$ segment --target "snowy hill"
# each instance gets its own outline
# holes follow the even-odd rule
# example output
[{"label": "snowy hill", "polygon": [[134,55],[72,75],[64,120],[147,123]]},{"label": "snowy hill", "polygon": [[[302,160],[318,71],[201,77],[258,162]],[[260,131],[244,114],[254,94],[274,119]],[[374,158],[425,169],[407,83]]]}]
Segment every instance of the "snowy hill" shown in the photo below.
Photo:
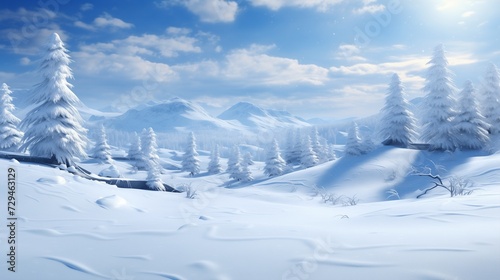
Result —
[{"label": "snowy hill", "polygon": [[228,109],[219,115],[218,118],[229,121],[235,124],[240,124],[251,129],[257,129],[288,128],[297,128],[311,126],[306,121],[290,114],[289,112],[276,110],[269,110],[261,108],[249,102],[239,102]]},{"label": "snowy hill", "polygon": [[119,130],[132,132],[133,131],[140,131],[146,127],[151,127],[157,132],[166,132],[190,130],[194,131],[207,130],[238,130],[238,127],[211,116],[200,106],[188,101],[178,98],[174,98],[167,101],[156,103],[149,103],[130,110],[120,116],[106,120],[104,125]]},{"label": "snowy hill", "polygon": [[[455,153],[437,153],[383,147],[366,156],[341,158],[335,161],[270,179],[262,175],[262,161],[250,167],[256,181],[247,183],[228,182],[228,174],[190,176],[175,170],[166,170],[162,180],[175,186],[189,185],[199,191],[196,199],[187,199],[185,194],[124,189],[102,183],[89,181],[55,168],[0,159],[0,169],[7,170],[11,166],[17,174],[16,205],[17,229],[16,272],[7,271],[8,262],[0,272],[0,278],[16,280],[33,279],[152,279],[307,279],[317,280],[330,279],[494,279],[499,274],[500,228],[500,172],[498,168],[499,154],[489,155],[479,152]],[[427,178],[405,175],[410,166],[425,166],[433,162],[447,169],[442,176],[459,175],[475,180],[477,190],[470,195],[451,198],[439,190],[421,199],[414,199],[416,193],[429,185]],[[357,195],[360,203],[349,207],[324,203],[311,187],[315,184],[324,187],[326,191],[347,196]],[[130,173],[128,161],[117,161],[115,165],[123,176],[145,179],[146,172]],[[91,160],[80,163],[87,169],[97,171],[109,167]],[[396,188],[401,198],[387,198],[388,188]],[[162,161],[174,161],[170,152],[160,153]],[[202,169],[206,168],[208,156],[200,156]],[[1,239],[8,237],[4,228]],[[1,216],[6,222],[7,210]],[[2,241],[4,253],[8,246]],[[6,200],[2,205],[7,209]]]}]

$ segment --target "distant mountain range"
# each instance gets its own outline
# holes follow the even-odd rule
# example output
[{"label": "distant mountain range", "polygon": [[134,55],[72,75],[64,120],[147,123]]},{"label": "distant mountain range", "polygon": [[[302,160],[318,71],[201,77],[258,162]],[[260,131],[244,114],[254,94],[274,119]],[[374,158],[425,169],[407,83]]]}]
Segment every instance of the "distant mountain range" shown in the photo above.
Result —
[{"label": "distant mountain range", "polygon": [[124,131],[140,131],[144,128],[151,127],[158,132],[191,131],[201,131],[205,130],[210,131],[216,130],[233,131],[253,131],[255,132],[277,128],[300,128],[312,125],[300,118],[292,115],[288,112],[261,108],[253,104],[246,102],[241,102],[236,104],[225,111],[216,118],[207,113],[204,108],[192,102],[179,98],[174,98],[169,100],[161,102],[150,102],[129,110],[123,114],[113,117],[108,114],[102,115],[97,114],[90,117],[90,121],[95,122],[103,122],[105,126],[114,129]]}]

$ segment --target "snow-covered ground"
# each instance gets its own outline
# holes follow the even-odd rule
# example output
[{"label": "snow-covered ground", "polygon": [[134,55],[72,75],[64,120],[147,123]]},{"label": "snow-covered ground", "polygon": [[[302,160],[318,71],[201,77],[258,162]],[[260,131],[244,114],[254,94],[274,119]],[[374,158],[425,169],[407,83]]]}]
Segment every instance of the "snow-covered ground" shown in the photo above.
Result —
[{"label": "snow-covered ground", "polygon": [[[270,179],[263,175],[263,162],[250,166],[255,180],[249,183],[230,182],[228,174],[210,175],[205,173],[209,158],[205,155],[200,157],[202,173],[193,178],[173,168],[180,163],[180,157],[167,150],[160,150],[161,164],[167,168],[162,180],[175,187],[190,187],[198,191],[195,199],[186,198],[186,194],[123,189],[110,185],[86,180],[59,169],[0,159],[0,168],[4,174],[12,166],[17,172],[16,208],[17,222],[16,273],[10,272],[6,261],[8,232],[4,224],[0,238],[1,251],[4,258],[0,279],[237,279],[493,279],[497,279],[500,271],[500,154],[489,155],[483,152],[434,153],[422,151],[382,147],[366,155],[355,157],[345,157],[308,169],[300,170]],[[412,167],[430,167],[444,178],[455,175],[474,180],[476,189],[471,195],[452,197],[438,189],[419,199],[414,198],[432,183],[428,177],[407,176]],[[322,202],[321,193],[360,199],[354,207]],[[147,173],[131,171],[129,162],[116,160],[114,164],[123,177],[144,179]],[[96,174],[110,166],[89,159],[80,165]],[[3,223],[7,224],[6,190],[4,186],[0,206]],[[389,195],[391,189],[396,190],[400,198]]]}]

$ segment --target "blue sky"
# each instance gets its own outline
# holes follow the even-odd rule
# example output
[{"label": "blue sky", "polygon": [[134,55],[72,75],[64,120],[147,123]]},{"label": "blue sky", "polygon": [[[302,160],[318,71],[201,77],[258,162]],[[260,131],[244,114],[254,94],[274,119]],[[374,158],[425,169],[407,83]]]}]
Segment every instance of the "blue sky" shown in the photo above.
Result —
[{"label": "blue sky", "polygon": [[39,1],[3,1],[0,5],[0,81],[9,84],[13,90],[23,94],[40,80],[35,76],[41,48],[52,32],[58,32],[66,45],[74,62],[70,65],[74,73],[73,90],[88,107],[123,110],[149,100],[163,100],[176,96],[198,102],[215,115],[238,101],[248,101],[264,107],[287,110],[305,118],[319,117],[329,119],[372,115],[382,107],[389,77],[395,72],[401,76],[409,98],[422,96],[426,64],[435,46],[441,42],[445,45],[456,85],[460,88],[467,78],[479,85],[488,61],[500,66],[500,11],[498,1],[432,0],[186,0],[145,1],[113,0],[91,2],[71,0],[43,0]]}]

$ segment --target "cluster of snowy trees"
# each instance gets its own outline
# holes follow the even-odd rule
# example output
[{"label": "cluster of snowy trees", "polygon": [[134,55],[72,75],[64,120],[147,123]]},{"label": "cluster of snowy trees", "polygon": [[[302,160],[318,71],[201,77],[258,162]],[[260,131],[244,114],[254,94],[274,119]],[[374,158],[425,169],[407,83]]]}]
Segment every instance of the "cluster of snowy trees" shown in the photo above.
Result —
[{"label": "cluster of snowy trees", "polygon": [[[426,93],[423,104],[423,115],[420,121],[422,126],[420,133],[420,139],[429,146],[429,150],[481,149],[485,148],[491,137],[500,133],[500,75],[494,63],[488,66],[481,89],[477,91],[471,81],[466,81],[457,98],[457,91],[453,83],[443,45],[439,45],[435,48],[432,59],[428,63],[426,81],[424,89]],[[407,147],[411,143],[418,139],[417,130],[417,122],[409,108],[409,104],[405,97],[405,92],[398,75],[394,74],[390,83],[385,105],[382,110],[381,127],[379,132],[384,144]]]}]

